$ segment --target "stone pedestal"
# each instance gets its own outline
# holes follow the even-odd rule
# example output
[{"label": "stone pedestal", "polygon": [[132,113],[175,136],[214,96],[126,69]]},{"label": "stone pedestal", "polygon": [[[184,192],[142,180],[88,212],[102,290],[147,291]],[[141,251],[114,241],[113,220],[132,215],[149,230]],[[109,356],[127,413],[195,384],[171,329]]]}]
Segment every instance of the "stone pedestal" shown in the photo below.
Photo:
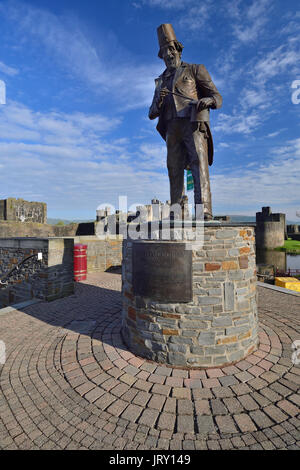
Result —
[{"label": "stone pedestal", "polygon": [[258,344],[258,329],[256,295],[255,240],[253,227],[239,224],[223,224],[204,223],[204,244],[190,240],[192,227],[181,240],[124,240],[123,245],[122,291],[123,299],[122,336],[131,351],[140,356],[158,362],[175,366],[200,367],[212,367],[221,366],[241,360],[256,349]]}]

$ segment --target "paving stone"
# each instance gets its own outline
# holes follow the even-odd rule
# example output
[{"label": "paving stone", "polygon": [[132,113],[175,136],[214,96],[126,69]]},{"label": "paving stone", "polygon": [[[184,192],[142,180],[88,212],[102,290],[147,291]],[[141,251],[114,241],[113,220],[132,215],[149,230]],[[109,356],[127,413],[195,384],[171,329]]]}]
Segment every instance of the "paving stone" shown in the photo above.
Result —
[{"label": "paving stone", "polygon": [[264,407],[272,403],[271,402],[271,401],[262,395],[258,392],[253,392],[250,394],[253,399],[257,402],[260,407]]},{"label": "paving stone", "polygon": [[172,372],[172,368],[170,368],[162,366],[158,366],[155,372],[158,375],[165,376],[169,377],[170,376]]},{"label": "paving stone", "polygon": [[188,378],[189,374],[189,372],[185,370],[177,369],[172,369],[172,375],[173,377],[184,378]]},{"label": "paving stone", "polygon": [[233,385],[238,384],[239,382],[235,377],[231,376],[228,375],[228,376],[219,377],[219,380],[221,384],[223,387],[227,387]]},{"label": "paving stone", "polygon": [[283,385],[277,382],[275,383],[273,383],[269,386],[271,390],[273,390],[277,393],[285,397],[290,394],[291,394],[291,390],[286,387]]},{"label": "paving stone", "polygon": [[293,394],[289,396],[289,401],[292,401],[296,406],[297,404],[299,408],[300,406],[300,395],[298,394]]},{"label": "paving stone", "polygon": [[85,394],[84,398],[90,402],[93,403],[106,392],[100,388],[95,388]]},{"label": "paving stone", "polygon": [[233,443],[234,448],[240,449],[244,447],[244,443],[240,437],[234,437],[231,439],[232,445]]},{"label": "paving stone", "polygon": [[142,412],[143,410],[143,408],[137,405],[130,404],[125,410],[122,414],[121,417],[124,419],[135,422]]},{"label": "paving stone", "polygon": [[275,438],[272,438],[271,440],[276,449],[281,449],[285,448],[285,442],[279,437]]},{"label": "paving stone", "polygon": [[163,376],[155,374],[151,374],[148,378],[147,380],[151,383],[164,384],[166,380],[166,376]]},{"label": "paving stone", "polygon": [[131,386],[132,385],[137,381],[137,379],[131,375],[130,375],[126,373],[120,377],[120,381],[121,381]]},{"label": "paving stone", "polygon": [[176,419],[176,415],[175,414],[167,413],[164,412],[160,414],[157,427],[161,430],[168,430],[173,431],[174,429]]},{"label": "paving stone", "polygon": [[202,384],[201,380],[196,378],[191,378],[193,379],[184,379],[184,386],[188,388],[195,389],[202,388]]},{"label": "paving stone", "polygon": [[244,371],[237,374],[236,373],[236,377],[239,381],[243,382],[247,382],[255,377],[247,371]]},{"label": "paving stone", "polygon": [[278,425],[274,425],[272,428],[274,432],[275,431],[278,436],[279,434],[279,436],[283,434],[285,434],[286,431],[285,431],[284,427],[280,426],[282,425],[276,424]]},{"label": "paving stone", "polygon": [[240,402],[235,398],[224,398],[223,401],[226,407],[230,414],[236,413],[240,413],[244,411],[244,409]]},{"label": "paving stone", "polygon": [[152,385],[152,384],[147,381],[139,379],[138,378],[134,384],[134,387],[140,390],[147,392],[151,389]]},{"label": "paving stone", "polygon": [[202,383],[203,387],[208,388],[219,387],[220,385],[220,383],[218,379],[216,378],[213,378],[209,379],[202,379]]},{"label": "paving stone", "polygon": [[221,439],[219,442],[220,445],[222,450],[229,450],[233,449],[233,445],[230,439],[228,439],[224,438],[226,439]]},{"label": "paving stone", "polygon": [[231,387],[234,393],[239,396],[247,394],[251,392],[251,389],[247,384],[243,383],[239,383],[241,384],[234,385]]},{"label": "paving stone", "polygon": [[250,368],[251,367],[251,363],[248,362],[244,360],[240,361],[236,364],[236,366],[237,368],[243,371],[244,371]]},{"label": "paving stone", "polygon": [[116,400],[116,397],[109,394],[104,394],[98,399],[93,403],[99,408],[103,410],[105,410],[110,404]]},{"label": "paving stone", "polygon": [[234,416],[233,417],[238,426],[243,433],[256,431],[256,429],[257,429],[255,425],[248,415],[244,413],[240,413],[242,414],[234,414]]},{"label": "paving stone", "polygon": [[196,440],[195,443],[195,449],[198,450],[207,450],[207,441],[201,440]]},{"label": "paving stone", "polygon": [[162,395],[156,394],[149,394],[151,398],[150,399],[147,404],[147,407],[160,411],[163,407],[166,400]]},{"label": "paving stone", "polygon": [[220,450],[220,445],[218,441],[212,440],[208,440],[207,442],[207,446],[209,450]]},{"label": "paving stone", "polygon": [[183,378],[177,377],[167,377],[166,380],[165,384],[172,387],[182,387],[183,385]]},{"label": "paving stone", "polygon": [[[283,400],[277,403],[277,405],[286,413],[290,416],[295,417],[293,416],[297,416],[300,412],[299,407],[296,406],[289,401],[287,400]],[[290,397],[289,398],[290,400]]]},{"label": "paving stone", "polygon": [[137,394],[134,398],[132,402],[134,404],[141,405],[139,406],[145,407],[148,402],[152,396],[152,395],[146,392],[139,391]]},{"label": "paving stone", "polygon": [[269,383],[271,383],[279,379],[279,375],[271,371],[267,371],[262,374],[261,373],[261,378]]},{"label": "paving stone", "polygon": [[177,418],[177,430],[180,432],[189,432],[193,433],[194,431],[194,419],[192,415],[178,415]]},{"label": "paving stone", "polygon": [[248,411],[259,409],[259,406],[255,400],[248,394],[244,395],[242,395],[238,397],[238,399],[244,408]]},{"label": "paving stone", "polygon": [[249,385],[257,390],[259,390],[267,385],[267,382],[261,378],[256,378],[254,379],[249,381],[248,383]]},{"label": "paving stone", "polygon": [[258,427],[262,429],[266,427],[272,426],[273,423],[272,422],[264,412],[260,410],[256,410],[254,411],[250,411],[249,415],[250,415],[251,418],[255,423]]},{"label": "paving stone", "polygon": [[191,401],[189,400],[179,399],[177,402],[177,411],[179,415],[193,415],[193,405]]},{"label": "paving stone", "polygon": [[209,402],[208,400],[196,400],[195,403],[195,410],[197,415],[211,415],[211,411],[210,407]]},{"label": "paving stone", "polygon": [[138,421],[141,424],[148,425],[146,426],[153,427],[156,421],[159,414],[159,412],[152,409],[145,409],[142,413]]},{"label": "paving stone", "polygon": [[256,444],[256,440],[254,438],[251,434],[248,433],[241,436],[241,437],[243,441],[244,441],[247,446],[254,445]]},{"label": "paving stone", "polygon": [[228,414],[228,412],[225,406],[221,400],[219,399],[213,399],[209,401],[212,408],[212,414],[215,415],[224,415]]},{"label": "paving stone", "polygon": [[206,373],[209,379],[210,378],[216,378],[224,376],[224,374],[221,369],[215,368],[217,369],[207,369]]},{"label": "paving stone", "polygon": [[171,451],[174,450],[182,450],[182,441],[180,440],[171,439],[170,441],[169,448]]},{"label": "paving stone", "polygon": [[[231,388],[229,387],[221,386],[223,387],[216,387],[212,389],[214,396],[218,398],[225,398],[234,397],[235,395]],[[209,395],[206,397],[203,396],[203,398],[212,398],[212,395]],[[206,390],[208,389],[204,389],[202,390]],[[195,398],[197,398],[196,396]]]},{"label": "paving stone", "polygon": [[[172,398],[168,397],[165,402],[163,406],[163,411],[167,413],[176,413],[176,405],[177,403],[175,398]],[[162,400],[161,401],[162,403]]]},{"label": "paving stone", "polygon": [[268,387],[267,387],[260,390],[260,394],[261,394],[268,398],[270,401],[275,402],[280,400],[281,398],[281,396],[270,388]]},{"label": "paving stone", "polygon": [[182,388],[172,388],[172,396],[175,398],[185,398],[190,399],[191,397],[191,393],[190,389]]},{"label": "paving stone", "polygon": [[182,443],[182,449],[187,451],[189,450],[193,450],[191,451],[195,450],[195,445],[193,440],[184,440]]},{"label": "paving stone", "polygon": [[234,423],[233,419],[229,416],[216,416],[216,422],[218,426],[221,433],[234,433],[238,431]]},{"label": "paving stone", "polygon": [[295,439],[288,433],[286,434],[281,436],[281,439],[288,445],[293,445],[295,443]]},{"label": "paving stone", "polygon": [[[204,399],[213,398],[213,393],[211,389],[193,389],[192,394],[193,399],[195,400],[200,399]],[[218,388],[223,388],[221,387],[220,387]],[[215,390],[214,388],[213,390]]]},{"label": "paving stone", "polygon": [[[0,447],[4,449],[62,449],[135,450],[158,449],[188,451],[204,449],[257,449],[264,450],[300,448],[299,389],[300,368],[291,364],[290,338],[297,338],[295,318],[299,308],[298,298],[257,287],[260,294],[259,315],[263,320],[260,333],[261,349],[235,365],[220,368],[187,370],[170,368],[141,359],[127,350],[120,336],[120,275],[106,273],[88,274],[88,280],[74,286],[81,295],[62,299],[53,304],[43,302],[26,308],[26,312],[0,316],[1,335],[11,350],[11,358],[1,370],[1,391],[6,400],[0,404]],[[61,336],[62,328],[55,325],[67,325],[79,316],[84,321],[86,315],[97,323],[92,337],[68,330],[65,336]],[[266,317],[261,305],[265,305]]]},{"label": "paving stone", "polygon": [[274,405],[270,405],[264,408],[264,413],[265,413],[272,418],[271,419],[277,423],[281,423],[281,422],[286,420],[287,419],[287,415],[282,412],[279,408]]},{"label": "paving stone", "polygon": [[171,390],[171,387],[164,385],[158,384],[154,384],[151,390],[152,393],[156,393],[164,396],[168,396]]},{"label": "paving stone", "polygon": [[206,434],[215,432],[215,428],[213,420],[214,419],[210,416],[197,416],[197,420],[198,432],[201,434]]}]

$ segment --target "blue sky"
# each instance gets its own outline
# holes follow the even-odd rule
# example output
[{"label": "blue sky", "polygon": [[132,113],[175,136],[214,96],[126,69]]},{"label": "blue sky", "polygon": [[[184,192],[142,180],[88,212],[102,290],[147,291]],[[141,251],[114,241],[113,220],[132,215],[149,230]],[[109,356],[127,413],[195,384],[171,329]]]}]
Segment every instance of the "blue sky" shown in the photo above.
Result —
[{"label": "blue sky", "polygon": [[172,23],[178,39],[184,44],[183,60],[190,63],[204,63],[223,97],[223,108],[211,112],[211,123],[215,146],[215,161],[210,169],[214,214],[254,214],[264,205],[271,205],[273,212],[285,212],[290,220],[299,221],[295,212],[300,210],[300,120],[300,105],[292,102],[293,82],[300,79],[300,6],[298,0],[208,0],[204,3],[197,0],[85,0],[37,0],[7,1],[0,1],[0,80],[6,84],[6,104],[0,104],[0,198],[14,197],[47,202],[49,217],[72,218],[94,218],[96,209],[101,204],[111,204],[118,208],[118,195],[128,196],[128,206],[147,203],[155,196],[164,201],[169,198],[165,143],[155,129],[156,122],[147,119],[154,89],[154,80],[164,69],[164,63],[157,57],[158,49],[156,29],[161,23]]}]

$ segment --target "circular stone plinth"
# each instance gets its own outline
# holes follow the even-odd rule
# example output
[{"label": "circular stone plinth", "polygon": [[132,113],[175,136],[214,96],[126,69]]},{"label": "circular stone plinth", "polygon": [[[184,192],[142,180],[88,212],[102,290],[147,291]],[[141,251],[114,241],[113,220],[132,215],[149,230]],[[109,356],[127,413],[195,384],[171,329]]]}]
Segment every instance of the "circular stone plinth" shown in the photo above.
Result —
[{"label": "circular stone plinth", "polygon": [[206,224],[203,228],[203,243],[192,240],[190,234],[186,236],[187,240],[124,240],[123,247],[122,293],[123,299],[122,332],[124,340],[131,351],[140,356],[157,362],[183,367],[210,367],[221,366],[241,360],[256,349],[258,344],[258,329],[256,295],[256,272],[254,227],[244,225],[236,226]]}]

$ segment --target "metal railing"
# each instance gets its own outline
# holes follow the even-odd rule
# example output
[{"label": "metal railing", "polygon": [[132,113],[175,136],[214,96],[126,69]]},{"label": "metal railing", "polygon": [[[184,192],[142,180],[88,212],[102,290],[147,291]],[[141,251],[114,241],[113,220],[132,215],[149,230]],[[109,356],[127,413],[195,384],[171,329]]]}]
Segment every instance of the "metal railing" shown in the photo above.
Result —
[{"label": "metal railing", "polygon": [[18,272],[22,266],[23,265],[29,260],[35,258],[33,257],[37,257],[37,260],[42,260],[41,253],[35,253],[25,258],[17,264],[11,268],[8,272],[2,275],[0,275],[0,288],[3,287],[7,287],[9,284],[9,279],[16,271]]},{"label": "metal railing", "polygon": [[276,269],[275,272],[275,276],[278,277],[289,277],[300,276],[300,269],[290,269],[290,268],[286,271],[284,271]]}]

